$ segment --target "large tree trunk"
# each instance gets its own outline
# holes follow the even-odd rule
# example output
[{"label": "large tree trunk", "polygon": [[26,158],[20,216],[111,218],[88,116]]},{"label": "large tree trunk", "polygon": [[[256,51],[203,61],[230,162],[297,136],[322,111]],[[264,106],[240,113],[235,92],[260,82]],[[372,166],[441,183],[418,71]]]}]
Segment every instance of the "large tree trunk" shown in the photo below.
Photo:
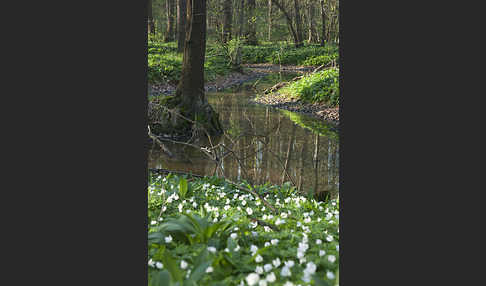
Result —
[{"label": "large tree trunk", "polygon": [[148,32],[153,35],[155,35],[155,26],[153,17],[152,6],[152,0],[149,0],[148,3]]},{"label": "large tree trunk", "polygon": [[185,26],[186,28],[186,24],[187,12],[186,14],[187,5],[186,0],[177,0],[177,14],[178,30],[177,28],[178,34],[178,40],[177,38],[178,44],[178,52],[181,53],[184,51],[184,47],[186,31]]},{"label": "large tree trunk", "polygon": [[321,10],[322,23],[321,42],[321,46],[323,46],[325,45],[326,33],[326,18],[325,9],[324,0],[320,0]]},{"label": "large tree trunk", "polygon": [[174,25],[175,5],[175,0],[167,0],[166,3],[167,23],[167,28],[165,37],[164,41],[166,42],[170,42],[174,41],[174,34],[175,29]]},{"label": "large tree trunk", "polygon": [[255,0],[247,0],[248,2],[248,15],[247,20],[248,24],[247,37],[247,44],[250,45],[257,45],[258,43],[256,35],[256,22],[255,15],[256,5]]},{"label": "large tree trunk", "polygon": [[[191,131],[197,135],[203,135],[207,132],[211,135],[223,134],[223,131],[217,114],[209,104],[205,96],[204,85],[204,67],[206,44],[206,32],[207,28],[206,15],[206,0],[187,0],[187,10],[186,35],[184,49],[182,72],[181,78],[177,87],[175,97],[168,99],[165,104],[174,112],[165,113],[163,120],[163,124],[170,129],[189,135]],[[182,118],[183,115],[187,119]]]},{"label": "large tree trunk", "polygon": [[295,18],[296,29],[297,35],[297,40],[296,47],[301,47],[303,44],[303,36],[302,21],[300,13],[300,7],[298,1],[299,0],[294,0]]},{"label": "large tree trunk", "polygon": [[226,43],[231,40],[232,36],[232,7],[233,1],[231,0],[224,0],[223,5],[223,36],[222,38],[224,43]]}]

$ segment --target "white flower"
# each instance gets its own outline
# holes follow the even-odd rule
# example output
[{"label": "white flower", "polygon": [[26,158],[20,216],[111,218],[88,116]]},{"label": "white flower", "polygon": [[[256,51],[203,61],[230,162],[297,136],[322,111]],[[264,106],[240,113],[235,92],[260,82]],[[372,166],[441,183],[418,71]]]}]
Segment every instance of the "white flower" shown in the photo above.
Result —
[{"label": "white flower", "polygon": [[246,210],[246,212],[249,214],[247,215],[252,215],[253,213],[252,209],[248,207]]},{"label": "white flower", "polygon": [[255,270],[255,272],[259,274],[263,274],[264,272],[263,268],[261,266],[257,266]]},{"label": "white flower", "polygon": [[328,241],[329,242],[333,241],[333,237],[329,235],[326,237],[327,242]]},{"label": "white flower", "polygon": [[292,282],[288,281],[282,286],[294,286],[294,284]]},{"label": "white flower", "polygon": [[336,277],[335,276],[332,272],[328,271],[326,275],[328,279],[332,280]]},{"label": "white flower", "polygon": [[295,265],[294,261],[290,260],[285,262],[285,266],[289,267],[290,268],[294,266]]},{"label": "white flower", "polygon": [[287,218],[288,214],[287,216],[287,213],[281,213],[281,217],[283,218]]},{"label": "white flower", "polygon": [[311,218],[309,217],[308,217],[304,219],[305,224],[306,223],[310,223],[311,222]]},{"label": "white flower", "polygon": [[318,239],[316,240],[316,244],[320,245],[321,243],[322,245],[322,240]]},{"label": "white flower", "polygon": [[319,256],[323,256],[327,253],[323,250],[320,250],[319,252]]},{"label": "white flower", "polygon": [[271,228],[267,226],[264,226],[264,231],[266,232],[270,232],[271,230]]},{"label": "white flower", "polygon": [[173,240],[171,235],[170,235],[166,237],[165,238],[165,242],[168,243],[172,242],[172,240]]},{"label": "white flower", "polygon": [[285,220],[280,220],[280,218],[277,218],[276,222],[274,223],[277,225],[279,225],[285,223]]},{"label": "white flower", "polygon": [[249,274],[246,278],[247,283],[251,286],[252,285],[256,285],[258,283],[259,279],[259,275],[256,273],[253,273]]},{"label": "white flower", "polygon": [[270,282],[274,282],[276,281],[276,277],[274,273],[272,272],[266,276],[265,279],[266,281]]},{"label": "white flower", "polygon": [[263,261],[263,257],[261,255],[257,255],[255,259],[256,262],[259,263]]},{"label": "white flower", "polygon": [[225,205],[224,210],[226,211],[231,208],[230,207],[229,205]]},{"label": "white flower", "polygon": [[267,286],[267,281],[265,280],[260,280],[258,285],[261,286]]},{"label": "white flower", "polygon": [[217,250],[215,247],[211,246],[207,248],[208,251],[212,253],[215,253]]},{"label": "white flower", "polygon": [[206,273],[210,273],[213,272],[214,268],[213,270],[213,267],[209,266],[206,270]]},{"label": "white flower", "polygon": [[192,205],[195,209],[196,208],[198,204],[195,202],[194,201]]},{"label": "white flower", "polygon": [[276,267],[280,266],[281,262],[279,258],[277,258],[271,262],[273,263],[274,267]]},{"label": "white flower", "polygon": [[301,264],[306,262],[307,261],[305,257],[304,257],[300,259],[299,260],[300,265]]},{"label": "white flower", "polygon": [[154,267],[155,263],[152,259],[149,259],[148,264],[149,266]]},{"label": "white flower", "polygon": [[279,241],[278,239],[272,239],[271,242],[272,245],[277,245]]},{"label": "white flower", "polygon": [[180,264],[181,269],[186,269],[188,265],[188,263],[186,261],[182,260]]},{"label": "white flower", "polygon": [[284,266],[281,271],[281,276],[282,276],[286,277],[291,276],[291,272],[289,267],[288,266]]},{"label": "white flower", "polygon": [[263,267],[266,273],[267,272],[268,272],[273,268],[271,264],[265,264]]},{"label": "white flower", "polygon": [[311,262],[309,262],[308,264],[307,262],[306,268],[307,269],[303,270],[310,274],[314,274],[316,271],[317,267],[315,263]]},{"label": "white flower", "polygon": [[151,221],[151,225],[155,225],[157,222],[158,221]]},{"label": "white flower", "polygon": [[233,233],[230,235],[232,239],[236,239],[237,238],[237,234],[235,233]]},{"label": "white flower", "polygon": [[333,255],[329,255],[328,257],[328,261],[332,263],[334,263],[336,261],[336,257]]},{"label": "white flower", "polygon": [[163,264],[160,262],[156,262],[155,266],[159,269],[162,269],[163,268]]},{"label": "white flower", "polygon": [[339,251],[339,245],[336,245],[336,250]]},{"label": "white flower", "polygon": [[240,203],[244,206],[246,205],[246,201],[244,200]]},{"label": "white flower", "polygon": [[264,246],[267,247],[271,245],[269,242],[265,242]]},{"label": "white flower", "polygon": [[238,244],[237,247],[233,250],[236,252],[240,250],[240,246]]},{"label": "white flower", "polygon": [[252,253],[253,256],[258,250],[258,247],[254,245],[251,245],[250,250]]}]

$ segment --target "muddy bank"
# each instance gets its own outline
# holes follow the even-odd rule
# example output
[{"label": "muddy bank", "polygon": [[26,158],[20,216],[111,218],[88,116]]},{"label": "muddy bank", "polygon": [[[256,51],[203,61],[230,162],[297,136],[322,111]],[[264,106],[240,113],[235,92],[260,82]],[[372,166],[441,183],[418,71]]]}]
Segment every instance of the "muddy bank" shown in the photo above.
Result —
[{"label": "muddy bank", "polygon": [[[224,89],[237,86],[249,81],[257,79],[265,76],[272,71],[267,69],[258,70],[256,69],[246,69],[242,72],[233,72],[225,76],[222,76],[211,82],[205,83],[205,92],[217,91],[221,91]],[[174,93],[177,87],[167,83],[158,83],[156,84],[149,84],[149,96],[168,95]]]}]

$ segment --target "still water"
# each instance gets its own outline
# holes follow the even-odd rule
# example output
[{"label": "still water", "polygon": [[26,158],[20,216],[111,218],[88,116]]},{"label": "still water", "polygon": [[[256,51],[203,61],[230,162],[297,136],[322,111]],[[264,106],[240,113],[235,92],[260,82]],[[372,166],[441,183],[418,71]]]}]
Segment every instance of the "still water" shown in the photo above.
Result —
[{"label": "still water", "polygon": [[[308,116],[251,103],[251,99],[255,94],[255,90],[250,86],[255,86],[260,90],[271,85],[275,81],[282,80],[274,75],[255,84],[249,84],[236,90],[207,94],[208,100],[215,110],[219,113],[226,135],[218,139],[213,139],[213,146],[219,143],[225,144],[213,151],[219,159],[220,167],[205,154],[198,149],[185,145],[166,143],[172,156],[162,151],[156,146],[149,150],[148,167],[158,169],[166,169],[201,175],[215,175],[222,176],[233,181],[245,180],[252,184],[281,184],[289,182],[300,190],[306,192],[316,191],[322,195],[337,196],[339,180],[339,141],[337,132],[324,122]],[[210,143],[191,143],[211,147]],[[286,75],[287,79],[293,75]]]}]

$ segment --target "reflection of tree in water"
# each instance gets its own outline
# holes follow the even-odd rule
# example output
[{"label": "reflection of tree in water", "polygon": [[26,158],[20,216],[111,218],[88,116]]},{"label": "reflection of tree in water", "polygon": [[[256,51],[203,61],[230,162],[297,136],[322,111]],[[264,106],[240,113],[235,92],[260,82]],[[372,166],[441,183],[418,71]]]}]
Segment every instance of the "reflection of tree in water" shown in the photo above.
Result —
[{"label": "reflection of tree in water", "polygon": [[[226,134],[218,141],[212,144],[222,144],[214,150],[220,160],[217,175],[235,181],[245,180],[252,184],[282,184],[289,181],[299,190],[306,193],[312,190],[317,190],[333,197],[337,196],[338,172],[338,142],[327,137],[312,132],[297,125],[281,112],[277,112],[267,107],[255,106],[245,106],[240,103],[238,96],[222,95],[214,99],[211,103],[220,115]],[[216,163],[209,160],[207,156],[198,150],[189,146],[168,145],[173,154],[172,158],[160,151],[152,150],[149,157],[149,167],[189,172],[202,175],[210,175],[214,174]]]}]

